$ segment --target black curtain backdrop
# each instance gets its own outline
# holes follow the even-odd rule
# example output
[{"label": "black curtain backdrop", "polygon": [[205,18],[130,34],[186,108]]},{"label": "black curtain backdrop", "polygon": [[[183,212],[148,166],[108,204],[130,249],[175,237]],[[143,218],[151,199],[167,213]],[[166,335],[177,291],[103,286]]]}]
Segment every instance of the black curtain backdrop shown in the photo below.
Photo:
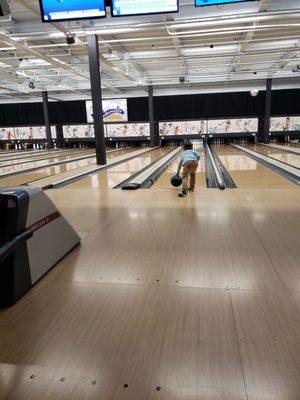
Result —
[{"label": "black curtain backdrop", "polygon": [[[164,96],[154,97],[154,116],[156,121],[164,120],[181,119],[236,117],[256,116],[261,118],[264,114],[265,92],[260,92],[258,96],[254,98],[250,96],[250,92],[238,92],[236,93],[198,94],[192,95]],[[44,124],[43,115],[42,103],[25,103],[21,104],[0,104],[0,126],[7,126],[11,127],[21,125]],[[67,101],[65,102],[50,102],[49,106],[50,120],[51,124],[59,124],[86,123],[86,112],[85,101]],[[300,90],[281,90],[272,92],[272,115],[300,115]],[[140,98],[128,98],[128,119],[130,122],[141,121],[146,121],[149,119],[148,108],[148,97]]]},{"label": "black curtain backdrop", "polygon": [[[0,104],[0,126],[7,126],[12,127],[20,125],[25,125],[44,124],[43,109],[42,103],[22,103],[17,104]],[[66,101],[64,102],[49,102],[49,115],[51,124],[86,123],[86,109],[84,101]]]},{"label": "black curtain backdrop", "polygon": [[156,104],[155,110],[158,120],[179,118],[177,119],[192,118],[215,118],[222,117],[257,116],[262,113],[264,102],[264,92],[260,93],[256,98],[251,97],[249,93],[244,93],[229,93],[207,94],[171,97],[161,97]]},{"label": "black curtain backdrop", "polygon": [[283,90],[279,91],[272,91],[272,98],[271,115],[300,115],[300,90]]},{"label": "black curtain backdrop", "polygon": [[[259,116],[260,117],[264,115],[265,97],[265,92],[259,92],[257,97],[252,98],[249,92],[224,93],[169,96],[154,97],[154,116],[156,121],[178,119],[210,118]],[[272,104],[271,115],[300,115],[300,90],[281,90],[272,92]],[[143,98],[134,98],[128,99],[129,115],[129,121],[148,120],[147,97]]]}]

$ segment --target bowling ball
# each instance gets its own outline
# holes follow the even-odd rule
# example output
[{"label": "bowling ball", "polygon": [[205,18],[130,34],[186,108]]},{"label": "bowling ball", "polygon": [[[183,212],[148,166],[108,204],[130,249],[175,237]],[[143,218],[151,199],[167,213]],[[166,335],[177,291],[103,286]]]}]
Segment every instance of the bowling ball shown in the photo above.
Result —
[{"label": "bowling ball", "polygon": [[176,175],[172,177],[171,180],[171,185],[175,187],[177,187],[181,186],[182,182],[182,178],[178,175]]}]

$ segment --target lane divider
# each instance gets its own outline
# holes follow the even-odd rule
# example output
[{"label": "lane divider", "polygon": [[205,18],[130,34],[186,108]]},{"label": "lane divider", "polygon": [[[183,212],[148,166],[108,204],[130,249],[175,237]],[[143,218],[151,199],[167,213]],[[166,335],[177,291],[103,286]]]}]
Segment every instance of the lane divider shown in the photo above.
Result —
[{"label": "lane divider", "polygon": [[210,158],[211,163],[215,174],[218,186],[220,190],[225,190],[225,183],[224,183],[220,169],[215,160],[212,154],[210,147],[207,144],[206,149],[207,153]]},{"label": "lane divider", "polygon": [[135,190],[143,188],[147,188],[151,187],[154,183],[162,174],[169,166],[177,156],[182,150],[182,148],[177,148],[171,151],[158,159],[138,173],[128,179],[119,185],[123,190]]},{"label": "lane divider", "polygon": [[215,161],[218,166],[222,176],[222,179],[224,183],[226,189],[233,189],[237,188],[237,187],[234,181],[228,171],[224,165],[221,161],[215,149],[214,148],[209,146],[210,149],[213,157]]}]

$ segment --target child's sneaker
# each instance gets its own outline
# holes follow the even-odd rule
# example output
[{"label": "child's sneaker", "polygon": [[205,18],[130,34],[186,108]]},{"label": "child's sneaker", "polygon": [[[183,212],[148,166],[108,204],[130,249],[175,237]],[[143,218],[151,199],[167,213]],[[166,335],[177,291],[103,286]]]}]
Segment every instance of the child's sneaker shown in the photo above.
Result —
[{"label": "child's sneaker", "polygon": [[178,194],[178,197],[186,197],[187,195],[187,191],[186,190],[182,190],[182,192]]}]

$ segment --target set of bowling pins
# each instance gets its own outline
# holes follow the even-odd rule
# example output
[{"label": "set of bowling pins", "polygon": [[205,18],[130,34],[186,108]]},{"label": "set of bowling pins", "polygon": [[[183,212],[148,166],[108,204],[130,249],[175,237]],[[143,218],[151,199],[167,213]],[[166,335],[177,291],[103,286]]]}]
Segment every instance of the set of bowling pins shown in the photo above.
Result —
[{"label": "set of bowling pins", "polygon": [[191,140],[192,144],[193,144],[193,148],[195,149],[199,148],[203,148],[203,140]]},{"label": "set of bowling pins", "polygon": [[225,143],[225,139],[223,138],[213,138],[215,139],[210,139],[210,144],[216,145],[220,145]]},{"label": "set of bowling pins", "polygon": [[83,143],[78,143],[80,144],[76,143],[73,145],[74,150],[75,149],[78,148],[82,149],[86,149],[87,148],[87,144]]},{"label": "set of bowling pins", "polygon": [[233,138],[235,139],[231,139],[230,142],[234,144],[244,145],[250,142],[249,141],[247,138]]},{"label": "set of bowling pins", "polygon": [[183,144],[182,141],[183,140],[171,140],[167,142],[168,145],[176,147],[181,146]]},{"label": "set of bowling pins", "polygon": [[33,146],[34,149],[39,150],[44,149],[44,145],[41,143],[34,143]]}]

